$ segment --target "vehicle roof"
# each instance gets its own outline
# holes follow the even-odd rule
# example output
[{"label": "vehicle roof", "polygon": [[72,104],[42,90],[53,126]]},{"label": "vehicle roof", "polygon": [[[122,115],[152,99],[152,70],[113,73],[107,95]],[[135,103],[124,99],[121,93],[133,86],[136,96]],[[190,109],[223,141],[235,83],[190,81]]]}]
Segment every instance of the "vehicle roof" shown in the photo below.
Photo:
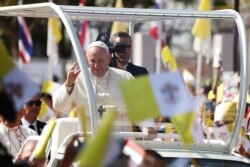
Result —
[{"label": "vehicle roof", "polygon": [[113,21],[136,22],[141,22],[153,20],[169,19],[174,18],[198,18],[196,17],[203,18],[212,18],[231,19],[237,17],[236,13],[229,10],[207,11],[183,10],[175,10],[153,9],[127,8],[98,7],[81,6],[77,6],[55,5],[54,3],[48,2],[49,3],[29,4],[18,6],[13,6],[1,7],[0,15],[5,16],[14,16],[33,17],[44,18],[55,17],[59,17],[53,8],[48,8],[48,5],[52,7],[59,7],[62,11],[67,13],[71,19],[78,20],[82,20],[82,19],[86,20],[97,21]]}]

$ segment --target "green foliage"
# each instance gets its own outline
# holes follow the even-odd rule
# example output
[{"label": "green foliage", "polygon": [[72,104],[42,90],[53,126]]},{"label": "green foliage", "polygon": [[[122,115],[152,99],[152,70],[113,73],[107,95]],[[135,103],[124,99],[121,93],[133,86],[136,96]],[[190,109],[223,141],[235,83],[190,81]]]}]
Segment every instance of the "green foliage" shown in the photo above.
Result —
[{"label": "green foliage", "polygon": [[[47,35],[47,19],[35,18],[26,18],[26,21],[31,32],[34,48],[34,57],[46,57]],[[5,44],[13,57],[17,57],[17,44],[18,38],[17,29],[18,29],[17,25],[17,21],[16,17],[1,17],[0,22],[0,30],[1,34],[0,38],[2,38]],[[139,4],[143,7],[147,8],[154,5],[154,0],[124,0],[124,6],[130,8],[131,8]],[[63,58],[69,58],[71,51],[71,44],[63,35],[63,39],[60,44],[59,47],[60,56]],[[79,5],[80,0],[53,0],[54,3],[61,5],[75,5],[75,6]],[[18,4],[18,0],[0,0],[0,6],[10,6]],[[42,3],[47,2],[50,0],[23,0],[23,4]],[[94,6],[97,0],[87,0],[87,6]],[[102,1],[107,3],[103,5],[105,6],[112,1],[108,0],[106,1]]]}]

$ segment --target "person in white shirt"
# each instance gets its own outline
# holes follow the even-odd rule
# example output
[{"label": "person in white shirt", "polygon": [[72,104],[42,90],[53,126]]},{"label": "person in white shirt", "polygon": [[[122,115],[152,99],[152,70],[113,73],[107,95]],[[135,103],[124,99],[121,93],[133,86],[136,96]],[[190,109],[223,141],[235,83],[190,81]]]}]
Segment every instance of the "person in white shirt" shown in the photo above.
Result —
[{"label": "person in white shirt", "polygon": [[[96,41],[91,43],[88,47],[86,54],[87,61],[88,63],[93,85],[95,91],[96,97],[96,104],[99,111],[111,107],[115,107],[118,112],[122,117],[121,119],[125,120],[126,111],[119,88],[119,81],[126,79],[133,79],[133,76],[129,72],[115,68],[109,67],[111,56],[109,52],[109,49],[105,43],[100,41]],[[68,112],[72,109],[72,104],[75,104],[78,109],[87,104],[82,103],[86,100],[86,96],[84,90],[85,90],[83,82],[84,79],[80,72],[75,70],[77,63],[74,63],[70,69],[67,74],[67,78],[65,82],[62,86],[57,89],[53,95],[53,106],[55,110],[63,112]]]},{"label": "person in white shirt", "polygon": [[14,121],[10,121],[6,119],[3,117],[1,117],[0,130],[0,139],[7,149],[10,154],[14,157],[16,156],[16,155],[19,151],[22,145],[28,136],[35,135],[37,135],[37,133],[33,130],[29,128],[21,126],[20,123],[22,115],[23,117],[23,113],[21,110],[17,115],[16,119]]}]

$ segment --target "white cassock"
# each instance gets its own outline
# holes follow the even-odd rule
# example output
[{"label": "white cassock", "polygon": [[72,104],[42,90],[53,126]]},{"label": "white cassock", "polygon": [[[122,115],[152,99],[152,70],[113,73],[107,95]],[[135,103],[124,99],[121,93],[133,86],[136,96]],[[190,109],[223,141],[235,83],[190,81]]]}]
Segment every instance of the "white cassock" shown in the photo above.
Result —
[{"label": "white cassock", "polygon": [[[111,108],[115,108],[118,113],[117,119],[114,126],[122,126],[122,129],[119,128],[115,130],[124,131],[131,131],[131,125],[127,118],[126,109],[119,88],[119,84],[121,80],[130,79],[135,79],[129,72],[115,68],[109,67],[103,78],[99,78],[92,76],[92,82],[97,99],[96,104],[99,109],[101,105],[105,109]],[[70,95],[67,93],[67,89],[65,83],[57,89],[53,95],[53,106],[55,110],[63,112],[68,112],[72,109],[72,105],[74,102],[78,109],[83,107],[86,108],[87,104],[87,99],[83,82],[84,77],[80,74],[77,79],[75,83],[73,91]],[[124,126],[128,126],[129,122],[130,129],[124,128]],[[105,111],[104,114],[105,116]]]},{"label": "white cassock", "polygon": [[24,127],[20,125],[14,128],[10,128],[6,127],[2,122],[0,125],[0,140],[5,147],[6,147],[8,151],[13,157],[13,158],[16,156],[20,149],[22,145],[28,136],[35,135],[37,135],[37,133],[33,130],[29,128],[25,127]]}]

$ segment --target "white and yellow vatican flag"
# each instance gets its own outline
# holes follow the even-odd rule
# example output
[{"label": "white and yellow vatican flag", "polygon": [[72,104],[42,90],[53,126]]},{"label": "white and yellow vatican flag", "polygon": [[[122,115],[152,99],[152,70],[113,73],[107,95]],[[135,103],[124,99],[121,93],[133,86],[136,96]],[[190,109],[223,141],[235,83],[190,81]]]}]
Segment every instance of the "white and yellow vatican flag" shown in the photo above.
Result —
[{"label": "white and yellow vatican flag", "polygon": [[176,59],[174,55],[173,55],[171,50],[170,49],[168,45],[167,45],[163,47],[161,51],[162,60],[167,70],[172,71],[176,71],[178,67],[177,66]]},{"label": "white and yellow vatican flag", "polygon": [[31,99],[35,94],[39,92],[39,86],[37,85],[28,78],[25,74],[21,72],[19,68],[15,66],[14,62],[12,61],[11,57],[8,52],[2,41],[0,41],[0,80],[3,84],[3,86],[7,93],[11,96],[14,101],[14,105],[16,110],[19,111],[27,101]]},{"label": "white and yellow vatican flag", "polygon": [[[128,115],[131,121],[138,122],[142,121],[147,119],[154,118],[161,115],[164,116],[171,116],[191,111],[193,111],[194,106],[194,102],[189,93],[184,82],[182,75],[178,70],[174,72],[166,72],[156,75],[145,76],[139,77],[134,80],[125,80],[121,82],[120,86],[124,99],[126,105],[128,110]],[[135,97],[141,97],[139,98],[133,98]],[[133,89],[130,88],[133,87]]]},{"label": "white and yellow vatican flag", "polygon": [[186,146],[195,142],[202,141],[203,141],[204,137],[203,132],[201,127],[200,112],[202,105],[202,99],[199,97],[195,97],[193,100],[194,106],[193,110],[183,113],[175,115],[170,118],[181,138],[181,140],[185,145]]},{"label": "white and yellow vatican flag", "polygon": [[237,110],[237,106],[236,102],[232,101],[227,101],[229,102],[224,102],[217,105],[215,109],[214,117],[214,121],[223,121],[230,122],[228,121],[233,122],[235,119]]},{"label": "white and yellow vatican flag", "polygon": [[[201,120],[200,119],[201,98],[197,97],[194,98],[190,96],[182,76],[182,74],[178,71],[173,72],[167,71],[161,74],[139,77],[134,80],[125,80],[121,82],[120,86],[124,99],[126,105],[128,110],[128,116],[132,122],[139,122],[147,119],[154,118],[158,116],[165,116],[170,117],[171,121],[174,125],[177,131],[180,135],[183,142],[186,146],[191,143],[195,141],[199,141],[204,138],[202,132],[200,124]],[[168,132],[168,128],[166,128],[166,132]],[[134,97],[141,97],[139,98],[132,98]]]},{"label": "white and yellow vatican flag", "polygon": [[102,118],[102,119],[92,142],[87,142],[83,148],[81,149],[77,155],[75,160],[79,163],[79,166],[93,167],[97,167],[104,166],[105,157],[109,154],[108,152],[110,147],[109,143],[112,138],[111,133],[114,120],[117,114],[115,110],[112,110],[108,111],[107,115]]}]

